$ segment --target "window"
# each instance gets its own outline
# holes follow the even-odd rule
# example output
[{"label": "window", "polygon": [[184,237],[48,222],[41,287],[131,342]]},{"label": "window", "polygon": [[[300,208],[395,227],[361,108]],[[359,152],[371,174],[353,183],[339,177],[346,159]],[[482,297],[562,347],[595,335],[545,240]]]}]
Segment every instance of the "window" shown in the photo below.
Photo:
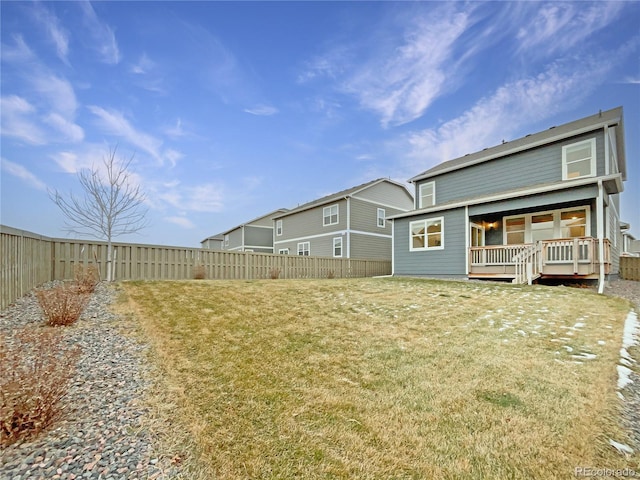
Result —
[{"label": "window", "polygon": [[516,217],[512,218],[506,219],[505,223],[506,227],[506,244],[512,245],[513,244],[521,244],[525,243],[526,222],[524,217]]},{"label": "window", "polygon": [[509,245],[530,243],[534,243],[541,240],[576,238],[590,235],[590,207],[574,207],[565,209],[542,212],[504,218],[505,229],[504,234],[504,242]]},{"label": "window", "polygon": [[224,245],[228,247],[229,245],[229,236],[230,235],[226,234],[224,236]]},{"label": "window", "polygon": [[342,237],[337,237],[333,239],[333,256],[336,257],[342,257]]},{"label": "window", "polygon": [[288,255],[289,253],[289,249],[287,248],[283,248],[285,249],[279,249],[278,253],[281,254]]},{"label": "window", "polygon": [[377,210],[377,226],[383,228],[385,227],[385,222],[386,214],[385,209],[379,208]]},{"label": "window", "polygon": [[334,205],[323,208],[323,226],[333,225],[338,223],[338,205]]},{"label": "window", "polygon": [[423,220],[415,221],[410,223],[410,251],[421,250],[440,249],[444,248],[443,241],[443,217],[439,217]]},{"label": "window", "polygon": [[560,222],[561,224],[561,238],[573,238],[586,236],[586,210],[582,209],[577,210],[573,210],[561,212]]},{"label": "window", "polygon": [[276,234],[277,236],[281,236],[283,232],[283,221],[281,220],[277,220],[276,223]]},{"label": "window", "polygon": [[435,205],[435,182],[429,182],[420,185],[419,190],[419,204],[418,208],[426,208]]},{"label": "window", "polygon": [[309,256],[310,254],[310,242],[301,242],[297,244],[297,249],[298,255],[305,256]]},{"label": "window", "polygon": [[584,141],[562,147],[562,154],[563,180],[568,180],[583,177],[590,177],[596,175],[596,141],[595,138]]}]

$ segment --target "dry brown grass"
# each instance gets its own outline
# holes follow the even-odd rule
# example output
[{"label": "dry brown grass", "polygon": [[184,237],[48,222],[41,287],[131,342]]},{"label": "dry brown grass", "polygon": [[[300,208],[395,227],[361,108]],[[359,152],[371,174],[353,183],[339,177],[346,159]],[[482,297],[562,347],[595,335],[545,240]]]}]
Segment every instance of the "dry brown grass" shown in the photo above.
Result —
[{"label": "dry brown grass", "polygon": [[608,439],[626,440],[617,423],[616,367],[627,303],[582,290],[557,287],[525,287],[465,282],[445,282],[401,279],[282,281],[126,282],[128,304],[153,348],[153,357],[160,370],[161,398],[154,401],[170,405],[174,418],[170,430],[181,436],[187,431],[194,459],[194,477],[223,479],[254,478],[574,478],[574,467],[638,468],[638,457],[623,458],[608,445]]}]

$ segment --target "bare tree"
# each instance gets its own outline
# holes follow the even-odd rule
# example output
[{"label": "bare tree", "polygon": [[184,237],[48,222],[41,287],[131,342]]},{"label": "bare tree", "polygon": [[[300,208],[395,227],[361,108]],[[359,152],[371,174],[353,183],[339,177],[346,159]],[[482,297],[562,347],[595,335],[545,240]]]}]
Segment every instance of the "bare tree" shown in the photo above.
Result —
[{"label": "bare tree", "polygon": [[49,191],[50,198],[61,210],[67,220],[66,231],[107,240],[107,281],[112,281],[112,239],[121,235],[136,233],[147,226],[146,215],[147,209],[143,207],[145,196],[138,185],[132,183],[128,169],[134,156],[123,162],[118,162],[116,155],[116,148],[109,150],[109,154],[103,158],[104,171],[94,166],[90,169],[81,170],[77,175],[84,192],[83,197],[77,197],[70,193],[68,198],[63,197],[57,190]]}]

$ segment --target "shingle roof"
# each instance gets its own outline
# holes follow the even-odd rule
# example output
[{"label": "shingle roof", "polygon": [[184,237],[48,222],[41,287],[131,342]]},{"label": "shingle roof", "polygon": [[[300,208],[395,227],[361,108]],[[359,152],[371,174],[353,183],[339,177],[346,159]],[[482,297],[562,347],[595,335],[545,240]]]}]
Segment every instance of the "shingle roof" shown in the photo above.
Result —
[{"label": "shingle roof", "polygon": [[478,152],[444,162],[433,167],[409,179],[410,182],[426,179],[446,172],[459,169],[532,148],[536,146],[576,135],[580,133],[596,130],[605,126],[619,125],[622,127],[616,130],[618,148],[622,150],[619,153],[620,170],[623,175],[623,179],[626,179],[626,163],[624,151],[624,135],[622,123],[623,112],[621,106],[607,111],[601,111],[597,114],[574,121],[533,134],[489,148],[484,149]]}]

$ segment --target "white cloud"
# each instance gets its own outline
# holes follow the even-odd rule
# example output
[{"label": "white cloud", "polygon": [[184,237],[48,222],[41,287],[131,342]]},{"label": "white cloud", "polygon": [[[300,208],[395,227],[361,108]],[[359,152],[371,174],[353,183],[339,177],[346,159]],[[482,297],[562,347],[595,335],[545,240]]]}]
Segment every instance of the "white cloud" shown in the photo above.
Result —
[{"label": "white cloud", "polygon": [[40,73],[32,72],[29,81],[37,93],[44,98],[54,111],[59,113],[68,119],[73,117],[78,107],[78,104],[73,87],[70,82],[51,73],[47,72]]},{"label": "white cloud", "polygon": [[15,95],[0,97],[0,109],[3,115],[0,115],[1,129],[2,136],[13,137],[28,143],[35,145],[41,145],[46,143],[46,134],[35,122],[34,115],[36,111],[35,107],[23,98]]},{"label": "white cloud", "polygon": [[272,106],[260,104],[254,107],[245,109],[244,112],[252,114],[258,116],[269,116],[279,113],[278,109]]},{"label": "white cloud", "polygon": [[171,138],[181,138],[187,135],[182,126],[182,119],[178,118],[175,125],[168,127],[164,129],[164,133]]},{"label": "white cloud", "polygon": [[121,61],[121,56],[115,35],[111,27],[101,21],[90,2],[82,0],[79,4],[84,14],[86,27],[91,34],[95,43],[95,47],[100,55],[103,62],[109,64],[117,64]]},{"label": "white cloud", "polygon": [[154,69],[156,64],[148,57],[146,53],[143,53],[137,63],[132,65],[130,70],[132,73],[140,75],[149,73],[153,69]]},{"label": "white cloud", "polygon": [[520,42],[520,48],[529,51],[540,49],[541,54],[547,55],[557,51],[567,51],[576,45],[580,44],[596,31],[606,27],[616,18],[624,7],[624,2],[593,2],[587,3],[555,2],[550,4],[532,4],[537,10],[536,14],[518,32],[517,37]]},{"label": "white cloud", "polygon": [[564,110],[569,110],[577,106],[583,98],[592,93],[613,66],[600,59],[577,59],[576,64],[566,65],[554,64],[538,75],[513,81],[502,86],[491,95],[481,99],[470,109],[460,116],[444,123],[438,127],[412,133],[405,138],[410,150],[411,164],[408,168],[415,174],[442,162],[498,144],[503,140],[508,140],[515,134],[521,135],[521,129],[527,125],[550,117]]},{"label": "white cloud", "polygon": [[165,217],[165,220],[169,222],[177,225],[183,228],[190,229],[196,228],[195,227],[195,225],[188,219],[184,217],[176,216],[171,216],[169,217]]},{"label": "white cloud", "polygon": [[69,140],[76,143],[84,140],[84,130],[78,125],[68,120],[56,113],[51,113],[44,119],[46,123],[58,130],[61,133]]},{"label": "white cloud", "polygon": [[35,19],[43,25],[47,34],[54,45],[57,55],[64,63],[68,63],[69,43],[69,33],[60,24],[58,19],[54,14],[39,3],[33,3],[34,8],[33,11]]},{"label": "white cloud", "polygon": [[15,62],[30,62],[34,57],[34,53],[27,45],[21,35],[13,35],[15,45],[1,44],[2,55],[0,57],[2,61]]},{"label": "white cloud", "polygon": [[2,170],[9,174],[21,179],[31,186],[39,190],[47,191],[46,185],[35,175],[23,166],[5,159],[6,158],[1,159]]},{"label": "white cloud", "polygon": [[219,184],[212,183],[190,186],[186,186],[175,183],[169,186],[167,184],[160,186],[161,190],[156,187],[152,193],[154,198],[170,206],[183,211],[204,212],[219,212],[223,210],[224,206],[225,190],[223,186]]},{"label": "white cloud", "polygon": [[168,149],[164,151],[163,156],[165,158],[170,162],[172,166],[175,166],[177,162],[178,161],[183,158],[184,158],[184,154],[180,152],[173,149]]},{"label": "white cloud", "polygon": [[148,134],[138,131],[124,116],[121,112],[106,109],[96,106],[88,106],[89,110],[99,119],[100,126],[107,132],[118,137],[120,137],[149,154],[154,158],[162,162],[162,157],[160,154],[160,149],[162,145],[162,141]]}]

